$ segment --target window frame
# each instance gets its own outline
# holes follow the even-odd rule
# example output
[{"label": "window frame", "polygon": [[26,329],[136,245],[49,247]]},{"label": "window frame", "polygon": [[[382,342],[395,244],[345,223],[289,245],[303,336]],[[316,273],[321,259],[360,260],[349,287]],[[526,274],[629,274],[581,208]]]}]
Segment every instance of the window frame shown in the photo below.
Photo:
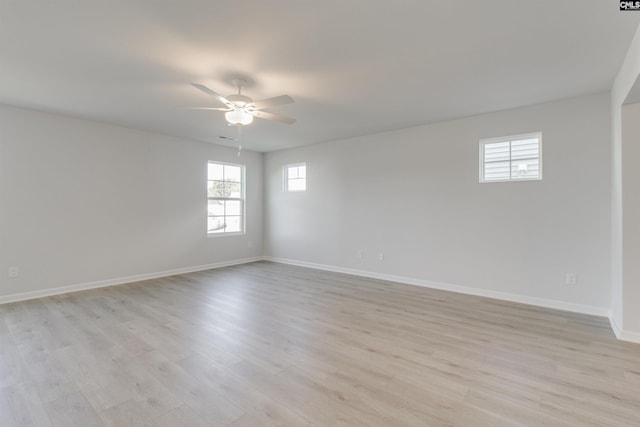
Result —
[{"label": "window frame", "polygon": [[[307,191],[307,179],[306,162],[299,162],[301,163],[286,164],[283,168],[283,191],[286,192],[298,193],[302,193]],[[293,178],[295,179],[304,181],[304,189],[297,189],[299,190],[289,188],[289,181],[291,180],[289,177],[289,169],[296,167],[302,167],[301,166],[305,168],[305,174],[304,178]]]},{"label": "window frame", "polygon": [[[241,236],[246,234],[246,165],[242,164],[220,161],[210,160],[207,162],[206,193],[207,201],[206,205],[207,233],[207,237],[218,237]],[[209,178],[208,166],[212,164],[224,166],[240,167],[240,187],[241,195],[239,198],[233,197],[209,197],[208,190],[209,188],[208,183],[215,180]],[[208,229],[208,221],[209,217],[216,217],[220,215],[209,215],[209,200],[232,201],[240,201],[240,231],[220,232],[210,232]]]},{"label": "window frame", "polygon": [[[542,142],[542,131],[500,137],[484,138],[479,140],[479,183],[521,182],[528,181],[541,181],[543,177]],[[528,139],[534,139],[534,138],[538,140],[538,176],[533,178],[522,178],[512,177],[512,160],[511,147],[513,142]],[[509,164],[510,178],[508,179],[494,180],[485,180],[485,145],[504,142],[509,142]]]}]

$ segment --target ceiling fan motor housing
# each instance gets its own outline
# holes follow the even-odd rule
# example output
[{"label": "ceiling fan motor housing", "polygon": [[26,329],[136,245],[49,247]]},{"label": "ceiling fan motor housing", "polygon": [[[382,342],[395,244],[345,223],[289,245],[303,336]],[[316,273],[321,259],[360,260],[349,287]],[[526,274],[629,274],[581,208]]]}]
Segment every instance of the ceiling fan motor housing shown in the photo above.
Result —
[{"label": "ceiling fan motor housing", "polygon": [[249,104],[253,101],[250,97],[240,94],[233,94],[226,97],[227,99],[238,107],[243,107]]}]

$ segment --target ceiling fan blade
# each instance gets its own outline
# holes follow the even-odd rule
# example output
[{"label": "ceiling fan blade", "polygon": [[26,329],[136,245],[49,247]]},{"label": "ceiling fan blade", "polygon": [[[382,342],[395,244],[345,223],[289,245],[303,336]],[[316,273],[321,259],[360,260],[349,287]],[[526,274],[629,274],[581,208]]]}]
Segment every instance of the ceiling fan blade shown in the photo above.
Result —
[{"label": "ceiling fan blade", "polygon": [[233,110],[230,108],[225,108],[209,107],[185,107],[186,109],[195,110],[208,110],[223,111],[225,112]]},{"label": "ceiling fan blade", "polygon": [[261,111],[249,111],[252,115],[259,118],[271,120],[276,121],[287,124],[292,124],[296,122],[296,119],[267,112]]},{"label": "ceiling fan blade", "polygon": [[288,104],[295,102],[290,96],[286,95],[283,95],[275,97],[269,98],[251,102],[256,110],[259,110],[271,107]]},{"label": "ceiling fan blade", "polygon": [[215,98],[220,102],[227,106],[227,107],[232,108],[234,107],[234,104],[219,94],[215,92],[209,88],[201,84],[192,82],[191,85],[196,88],[205,93]]}]

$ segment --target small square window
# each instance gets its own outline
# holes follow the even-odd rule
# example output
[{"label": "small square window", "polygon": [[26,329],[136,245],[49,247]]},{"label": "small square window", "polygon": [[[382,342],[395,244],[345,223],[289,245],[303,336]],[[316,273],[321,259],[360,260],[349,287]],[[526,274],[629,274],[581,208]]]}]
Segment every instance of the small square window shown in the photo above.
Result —
[{"label": "small square window", "polygon": [[301,163],[299,164],[287,165],[284,169],[284,181],[285,191],[289,192],[302,191],[306,191],[306,163]]},{"label": "small square window", "polygon": [[507,181],[536,180],[542,179],[541,156],[541,132],[507,137],[484,139],[480,140],[480,183]]}]

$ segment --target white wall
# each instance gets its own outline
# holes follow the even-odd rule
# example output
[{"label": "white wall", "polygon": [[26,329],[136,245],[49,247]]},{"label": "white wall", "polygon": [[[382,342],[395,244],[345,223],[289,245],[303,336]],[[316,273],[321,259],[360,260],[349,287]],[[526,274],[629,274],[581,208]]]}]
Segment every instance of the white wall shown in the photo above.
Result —
[{"label": "white wall", "polygon": [[[611,304],[610,221],[610,105],[607,93],[408,129],[270,153],[265,154],[265,254],[272,257],[463,286],[472,292],[491,295],[508,294],[520,300],[528,300],[593,313],[607,314]],[[543,181],[478,184],[478,142],[480,138],[542,131]],[[304,193],[286,193],[282,191],[282,165],[307,162],[308,190]],[[566,272],[577,273],[578,285],[565,285]],[[358,248],[364,249],[365,259],[355,257]],[[377,259],[378,251],[384,251],[384,262]]]},{"label": "white wall", "polygon": [[[0,297],[60,287],[192,267],[262,255],[262,154],[243,150],[240,160],[234,149],[56,115],[9,107],[0,107]],[[209,159],[247,164],[247,236],[206,238],[206,166]],[[8,266],[20,266],[20,275],[16,278],[7,278]]]},{"label": "white wall", "polygon": [[622,109],[622,161],[621,165],[623,189],[622,209],[623,215],[622,222],[624,231],[622,248],[623,258],[623,281],[624,285],[623,318],[624,332],[628,335],[633,335],[636,341],[640,339],[640,202],[640,172],[638,165],[640,158],[640,103],[624,105]]},{"label": "white wall", "polygon": [[[640,298],[633,296],[634,292],[629,290],[639,286],[633,278],[638,277],[635,270],[638,260],[631,255],[640,251],[633,249],[633,242],[625,242],[628,230],[624,228],[629,222],[630,217],[624,210],[625,199],[638,197],[630,191],[636,188],[634,181],[640,180],[640,173],[634,171],[638,167],[632,163],[639,158],[631,156],[637,149],[629,146],[638,144],[637,140],[627,139],[624,144],[622,136],[623,128],[622,107],[640,76],[640,25],[633,39],[622,66],[614,82],[611,92],[612,140],[612,187],[611,191],[612,231],[612,310],[611,319],[614,330],[619,338],[640,342]],[[630,169],[623,172],[623,154],[627,157],[624,163]],[[626,120],[624,126],[632,124]],[[625,250],[631,250],[628,254]]]}]

